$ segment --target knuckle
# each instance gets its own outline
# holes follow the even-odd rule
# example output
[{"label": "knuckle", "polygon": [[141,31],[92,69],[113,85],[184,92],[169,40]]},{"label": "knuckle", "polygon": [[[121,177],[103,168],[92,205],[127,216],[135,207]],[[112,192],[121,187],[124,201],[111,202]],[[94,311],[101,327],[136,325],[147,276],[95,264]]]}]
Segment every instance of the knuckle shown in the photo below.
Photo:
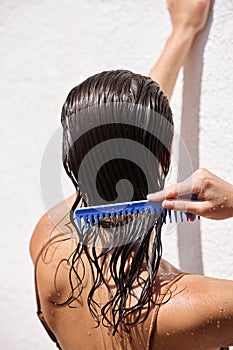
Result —
[{"label": "knuckle", "polygon": [[209,172],[208,170],[204,168],[200,168],[195,172],[194,183],[194,189],[198,190],[199,192],[203,191],[203,189],[207,188],[209,184],[210,179]]},{"label": "knuckle", "polygon": [[205,168],[200,168],[196,170],[195,173],[196,174],[199,176],[204,177],[208,174],[208,170]]},{"label": "knuckle", "polygon": [[184,202],[183,205],[184,211],[188,212],[192,211],[191,208],[191,203],[187,202]]},{"label": "knuckle", "polygon": [[178,194],[178,192],[176,184],[170,186],[165,190],[165,194],[166,198],[171,197],[176,197]]},{"label": "knuckle", "polygon": [[189,203],[188,203],[185,201],[183,201],[177,200],[174,205],[174,209],[179,210],[177,211],[189,212]]}]

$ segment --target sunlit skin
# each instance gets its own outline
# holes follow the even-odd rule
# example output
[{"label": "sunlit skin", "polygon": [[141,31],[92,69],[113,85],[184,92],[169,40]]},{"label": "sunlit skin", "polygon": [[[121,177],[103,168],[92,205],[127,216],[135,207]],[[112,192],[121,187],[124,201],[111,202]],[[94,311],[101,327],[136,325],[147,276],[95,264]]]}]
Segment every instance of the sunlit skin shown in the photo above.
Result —
[{"label": "sunlit skin", "polygon": [[[183,211],[192,213],[196,215],[200,215],[207,218],[217,220],[221,220],[233,217],[233,185],[232,185],[219,177],[215,175],[206,169],[197,169],[191,176],[180,183],[172,185],[161,191],[147,196],[149,200],[156,201],[163,201],[162,206],[167,209]],[[185,195],[192,193],[198,195],[198,200],[196,201],[185,200],[179,199],[179,196]]]},{"label": "sunlit skin", "polygon": [[[75,249],[77,242],[72,238],[64,240],[69,232],[66,224],[69,220],[69,210],[75,199],[75,194],[53,208],[40,219],[31,238],[30,251],[33,262],[36,266],[36,274],[39,294],[43,316],[49,327],[53,331],[63,350],[124,349],[123,341],[119,336],[113,348],[112,337],[108,329],[103,327],[95,328],[96,324],[89,312],[85,299],[88,290],[91,285],[89,266],[84,255],[83,260],[87,270],[84,282],[85,287],[82,295],[77,301],[77,308],[57,307],[50,301],[61,302],[65,300],[70,291],[69,276],[69,267],[64,259],[69,257]],[[195,350],[204,349],[219,350],[221,346],[233,345],[233,282],[225,280],[192,275],[183,275],[171,288],[166,297],[166,302],[160,308],[158,315],[156,331],[154,335],[151,349],[164,350]],[[171,96],[178,72],[183,64],[195,37],[206,25],[211,2],[206,0],[170,0],[168,4],[173,26],[172,32],[159,59],[150,72],[150,76],[158,82],[169,97]],[[171,280],[170,271],[179,271],[163,260],[154,287],[155,293],[165,294],[166,287]],[[149,320],[131,330],[136,333],[134,344],[126,349],[145,349],[150,326]],[[57,236],[64,241],[54,243],[40,255],[41,249],[47,245],[49,241]],[[106,302],[108,296],[105,289],[101,287],[98,293],[100,302]],[[109,276],[109,283],[114,291],[114,283]],[[138,286],[134,285],[135,293],[138,294]],[[145,272],[142,266],[141,277]],[[78,271],[82,266],[76,266]],[[56,268],[60,265],[59,272]]]},{"label": "sunlit skin", "polygon": [[[154,338],[154,343],[157,349],[218,349],[223,345],[227,346],[233,343],[232,329],[233,325],[233,300],[232,296],[233,282],[200,276],[186,275],[171,288],[172,295],[171,299],[161,307],[158,315],[157,332]],[[66,298],[69,292],[68,269],[64,262],[56,276],[57,291],[54,287],[54,282],[57,266],[64,257],[70,255],[74,250],[76,243],[71,239],[65,242],[54,244],[48,251],[45,260],[51,262],[47,265],[40,259],[37,269],[37,275],[43,312],[47,322],[58,338],[63,349],[79,349],[81,345],[83,349],[87,349],[85,339],[90,333],[90,339],[88,343],[90,349],[102,348],[101,340],[95,333],[94,327],[95,323],[89,315],[89,311],[85,306],[81,309],[63,308],[58,308],[51,304],[51,300],[60,302]],[[67,216],[60,225],[60,231],[54,229],[54,225],[46,214],[38,224],[31,240],[31,254],[34,260],[39,253],[40,248],[53,237],[61,233],[63,225],[69,220]],[[50,216],[64,214],[61,210],[65,203],[61,203],[50,212]],[[161,294],[166,287],[166,281],[157,280],[156,288],[161,288]],[[145,332],[149,325],[146,321],[139,331]],[[105,342],[111,349],[111,343],[108,339],[105,329]],[[100,295],[100,299],[106,300],[106,293],[104,289]],[[68,205],[71,205],[73,199],[71,196],[68,200]],[[85,292],[79,301],[85,300]],[[87,287],[91,281],[86,280]],[[109,281],[113,287],[115,282]],[[85,266],[88,266],[84,257]],[[134,290],[137,294],[137,285]],[[74,344],[80,344],[76,348]],[[87,269],[87,276],[90,274]]]}]

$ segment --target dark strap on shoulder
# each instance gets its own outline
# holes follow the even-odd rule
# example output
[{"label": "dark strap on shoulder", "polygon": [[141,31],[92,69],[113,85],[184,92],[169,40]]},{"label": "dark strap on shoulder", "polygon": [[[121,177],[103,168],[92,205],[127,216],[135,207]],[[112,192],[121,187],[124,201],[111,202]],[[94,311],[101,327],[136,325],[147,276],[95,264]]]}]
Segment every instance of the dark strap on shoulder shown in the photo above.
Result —
[{"label": "dark strap on shoulder", "polygon": [[56,337],[47,324],[44,318],[43,314],[41,310],[38,310],[37,313],[37,315],[39,318],[46,331],[53,342],[55,342],[58,349],[62,350],[62,349],[59,344],[56,338]]},{"label": "dark strap on shoulder", "polygon": [[62,350],[62,349],[56,338],[56,337],[52,331],[49,327],[43,315],[43,313],[41,309],[41,305],[38,290],[37,278],[36,273],[36,268],[38,261],[37,259],[35,266],[34,278],[35,282],[36,301],[37,303],[37,315],[39,318],[46,331],[51,339],[56,345],[58,349]]},{"label": "dark strap on shoulder", "polygon": [[189,274],[187,273],[180,273],[173,279],[168,283],[163,293],[161,294],[160,295],[158,301],[155,306],[152,312],[152,317],[149,332],[147,344],[147,350],[151,350],[152,348],[152,343],[154,334],[156,327],[157,318],[160,307],[163,302],[163,301],[169,290],[172,286],[174,284],[185,275]]}]

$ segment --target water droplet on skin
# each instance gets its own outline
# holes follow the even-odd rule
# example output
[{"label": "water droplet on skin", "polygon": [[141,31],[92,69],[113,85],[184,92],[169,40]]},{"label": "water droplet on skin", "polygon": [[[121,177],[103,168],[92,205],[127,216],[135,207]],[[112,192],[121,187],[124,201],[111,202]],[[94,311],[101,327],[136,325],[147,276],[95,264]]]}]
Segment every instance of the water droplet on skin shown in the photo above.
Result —
[{"label": "water droplet on skin", "polygon": [[208,319],[207,323],[212,324],[213,324],[213,318],[209,316]]},{"label": "water droplet on skin", "polygon": [[193,332],[190,333],[192,337],[194,334]]},{"label": "water droplet on skin", "polygon": [[224,201],[227,201],[227,197],[224,197]]},{"label": "water droplet on skin", "polygon": [[221,205],[221,208],[224,208],[224,205]]},{"label": "water droplet on skin", "polygon": [[55,313],[55,311],[53,310],[51,310],[51,314],[54,315]]},{"label": "water droplet on skin", "polygon": [[88,335],[91,336],[91,332],[89,331],[88,330]]},{"label": "water droplet on skin", "polygon": [[215,211],[216,209],[217,208],[213,207],[212,210]]},{"label": "water droplet on skin", "polygon": [[219,310],[220,310],[220,314],[223,314],[224,312],[224,311],[223,307],[220,307]]},{"label": "water droplet on skin", "polygon": [[75,317],[73,317],[72,320],[75,321]]},{"label": "water droplet on skin", "polygon": [[57,295],[59,298],[61,294],[59,293],[57,293]]},{"label": "water droplet on skin", "polygon": [[171,333],[167,332],[166,335],[169,336],[170,334]]},{"label": "water droplet on skin", "polygon": [[220,322],[218,319],[217,324],[217,328],[220,328],[221,327]]},{"label": "water droplet on skin", "polygon": [[51,294],[49,292],[48,297],[51,297]]}]

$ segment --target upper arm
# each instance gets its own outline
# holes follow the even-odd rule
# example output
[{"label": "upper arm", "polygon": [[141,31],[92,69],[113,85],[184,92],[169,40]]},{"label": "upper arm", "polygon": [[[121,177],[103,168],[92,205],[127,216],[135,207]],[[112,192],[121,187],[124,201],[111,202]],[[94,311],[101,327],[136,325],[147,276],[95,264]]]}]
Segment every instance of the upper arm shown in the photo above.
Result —
[{"label": "upper arm", "polygon": [[169,350],[169,348],[182,350],[187,348],[198,349],[204,348],[209,349],[224,346],[233,345],[233,282],[225,280],[204,277],[187,275],[177,282],[174,288],[172,298],[165,304],[161,306],[158,316],[157,328],[155,338],[158,350],[158,342],[161,346],[161,349],[165,349]]}]

